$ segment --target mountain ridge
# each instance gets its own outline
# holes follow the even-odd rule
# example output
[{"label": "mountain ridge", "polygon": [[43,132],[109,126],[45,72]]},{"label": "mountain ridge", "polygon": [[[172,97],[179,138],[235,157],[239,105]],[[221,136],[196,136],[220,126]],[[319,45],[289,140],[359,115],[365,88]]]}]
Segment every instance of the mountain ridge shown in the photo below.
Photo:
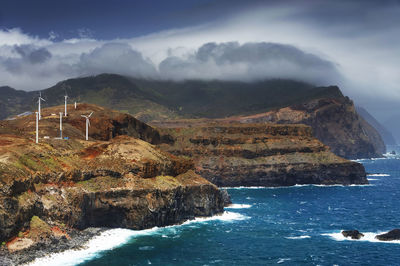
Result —
[{"label": "mountain ridge", "polygon": [[[376,130],[367,123],[360,122],[357,127],[347,125],[353,121],[361,120],[355,111],[352,101],[345,97],[337,86],[319,87],[307,83],[292,80],[274,79],[255,82],[222,81],[216,80],[189,80],[177,82],[171,81],[150,80],[127,77],[115,74],[102,74],[100,75],[70,79],[62,81],[51,87],[42,91],[42,95],[46,100],[42,107],[64,104],[64,93],[68,94],[70,103],[75,101],[96,104],[133,115],[140,120],[145,122],[200,118],[214,119],[235,116],[248,116],[291,107],[294,113],[301,105],[303,109],[310,109],[308,116],[313,116],[313,112],[325,112],[324,123],[320,119],[297,121],[292,123],[307,123],[312,126],[319,139],[330,146],[337,155],[352,158],[380,157],[385,151],[384,144]],[[16,114],[36,109],[36,100],[37,92],[16,93],[24,96],[16,96],[16,105],[8,101],[0,100],[1,105],[6,109],[0,115]],[[351,134],[356,136],[367,135],[362,142],[341,141],[337,142],[335,134],[331,134],[326,138],[320,128],[338,126],[344,131],[355,131]],[[328,99],[335,102],[327,112],[327,107],[313,108],[315,102],[321,99]],[[341,116],[335,115],[336,110],[340,112]],[[333,117],[343,122],[334,122]],[[344,143],[345,148],[336,147]],[[345,133],[341,138],[348,138]],[[316,118],[318,113],[314,113]],[[370,148],[365,149],[365,145]]]}]

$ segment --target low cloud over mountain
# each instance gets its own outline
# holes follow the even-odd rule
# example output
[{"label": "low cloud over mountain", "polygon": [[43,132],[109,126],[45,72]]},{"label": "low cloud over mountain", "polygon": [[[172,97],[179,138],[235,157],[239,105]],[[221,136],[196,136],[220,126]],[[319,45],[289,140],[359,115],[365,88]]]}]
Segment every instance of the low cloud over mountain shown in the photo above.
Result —
[{"label": "low cloud over mountain", "polygon": [[[241,44],[237,42],[206,43],[195,49],[180,47],[180,54],[171,49],[165,52],[163,58],[153,58],[151,53],[144,54],[126,41],[112,42],[103,42],[89,39],[83,40],[70,40],[59,43],[48,42],[27,36],[20,32],[22,43],[13,45],[5,44],[0,47],[0,79],[2,83],[21,89],[40,89],[53,84],[61,79],[86,75],[93,75],[103,73],[113,73],[143,78],[181,80],[188,79],[210,79],[250,81],[274,78],[286,78],[299,80],[322,85],[336,82],[340,80],[340,75],[334,63],[290,45],[276,43],[258,42],[250,42]],[[15,36],[15,31],[9,33]]]},{"label": "low cloud over mountain", "polygon": [[303,51],[293,46],[274,43],[258,42],[260,43],[245,43],[241,45],[237,42],[229,42],[225,43],[208,43],[203,45],[197,50],[185,58],[174,56],[169,57],[162,61],[159,66],[160,76],[166,79],[213,79],[249,81],[273,78],[286,78],[300,80],[320,84],[340,81],[340,75],[337,71],[334,64],[315,55]]}]

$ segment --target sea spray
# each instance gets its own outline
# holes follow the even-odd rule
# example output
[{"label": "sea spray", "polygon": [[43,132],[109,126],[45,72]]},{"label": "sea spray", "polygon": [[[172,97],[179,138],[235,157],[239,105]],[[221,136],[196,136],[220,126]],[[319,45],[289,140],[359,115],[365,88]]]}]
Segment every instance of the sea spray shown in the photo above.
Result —
[{"label": "sea spray", "polygon": [[253,206],[249,204],[231,204],[226,207],[224,208],[227,209],[243,209],[250,208]]},{"label": "sea spray", "polygon": [[234,212],[225,211],[223,214],[217,215],[210,217],[198,217],[192,220],[189,220],[179,225],[175,225],[163,227],[155,227],[143,230],[133,230],[120,228],[107,230],[96,236],[90,240],[80,249],[67,250],[63,252],[51,254],[45,257],[39,258],[25,265],[35,266],[44,265],[61,266],[75,265],[100,256],[102,252],[117,248],[127,243],[136,237],[157,234],[163,237],[167,237],[168,233],[176,234],[176,228],[196,223],[202,223],[212,221],[234,222],[233,221],[249,219],[250,217]]},{"label": "sea spray", "polygon": [[382,241],[375,238],[378,235],[385,233],[384,231],[380,232],[372,233],[374,232],[368,232],[364,233],[364,232],[361,233],[365,235],[359,239],[353,239],[350,237],[346,237],[342,234],[342,230],[341,232],[328,233],[320,234],[323,236],[328,236],[333,239],[337,241],[364,241],[376,243],[383,243],[400,244],[400,240],[386,241]]},{"label": "sea spray", "polygon": [[292,186],[277,186],[273,187],[259,186],[253,186],[247,187],[243,186],[233,187],[223,187],[220,189],[235,190],[243,190],[262,189],[289,189],[307,187],[321,187],[325,188],[338,187],[368,187],[373,186],[375,185],[367,184],[352,184],[348,185],[338,184],[330,184],[326,185],[322,184],[296,184]]}]

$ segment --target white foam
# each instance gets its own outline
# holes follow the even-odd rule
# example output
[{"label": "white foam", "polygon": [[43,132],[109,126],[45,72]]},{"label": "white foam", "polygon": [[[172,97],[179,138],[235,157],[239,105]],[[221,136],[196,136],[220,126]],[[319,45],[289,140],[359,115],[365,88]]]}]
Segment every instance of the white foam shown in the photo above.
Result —
[{"label": "white foam", "polygon": [[375,233],[371,232],[365,232],[367,233],[362,232],[363,235],[364,233],[364,237],[360,238],[359,240],[355,239],[351,239],[351,237],[346,238],[346,237],[343,236],[342,231],[341,232],[333,233],[321,234],[324,236],[328,236],[337,241],[363,241],[377,243],[385,243],[400,244],[400,240],[386,241],[382,241],[375,238],[376,236],[386,232],[379,232]]},{"label": "white foam", "polygon": [[75,265],[81,263],[90,258],[95,258],[100,252],[118,247],[125,243],[132,237],[141,234],[145,234],[150,233],[151,229],[140,231],[135,231],[127,229],[110,229],[93,238],[86,243],[82,249],[76,250],[67,250],[63,252],[59,253],[55,253],[45,257],[39,258],[28,264],[29,265],[55,265],[53,266],[62,265]]},{"label": "white foam", "polygon": [[[225,211],[223,214],[217,215],[210,217],[200,217],[187,221],[180,225],[176,225],[164,227],[155,227],[150,229],[142,230],[118,229],[110,229],[103,232],[100,235],[96,236],[90,240],[80,249],[67,250],[59,253],[54,253],[42,258],[38,258],[25,265],[46,265],[61,266],[76,265],[97,257],[99,257],[101,252],[117,248],[121,246],[136,237],[141,236],[158,234],[162,237],[166,237],[168,233],[176,234],[175,228],[195,223],[199,223],[211,221],[215,221],[232,222],[238,220],[242,220],[249,219],[250,217],[234,212]],[[148,249],[143,247],[141,250]]]},{"label": "white foam", "polygon": [[387,174],[382,174],[379,173],[375,174],[369,174],[366,176],[379,177],[387,177],[391,175]]},{"label": "white foam", "polygon": [[239,209],[250,208],[253,206],[249,204],[231,204],[226,207],[224,208],[227,209]]},{"label": "white foam", "polygon": [[322,187],[366,187],[373,186],[375,185],[367,184],[359,184],[343,185],[339,184],[327,185],[318,185],[316,184],[314,185],[315,184],[309,186]]},{"label": "white foam", "polygon": [[240,186],[236,187],[221,187],[221,189],[267,189],[274,188],[276,187],[272,187],[258,186]]},{"label": "white foam", "polygon": [[368,178],[366,179],[369,181],[376,181],[380,179]]},{"label": "white foam", "polygon": [[278,259],[277,264],[280,264],[286,262],[284,261],[289,261],[292,259],[290,258],[279,258],[279,261]]},{"label": "white foam", "polygon": [[306,239],[311,238],[311,237],[307,235],[303,235],[301,236],[297,236],[287,237],[284,238],[288,239]]},{"label": "white foam", "polygon": [[381,158],[364,158],[351,160],[351,161],[356,162],[361,162],[370,161],[383,160],[390,159],[392,158],[383,157]]},{"label": "white foam", "polygon": [[235,187],[223,187],[220,189],[234,189],[238,190],[245,189],[286,189],[304,187],[364,187],[373,186],[375,185],[367,184],[352,184],[348,185],[336,184],[327,185],[321,184],[296,184],[292,186],[278,186],[274,187],[258,186],[253,186],[247,187],[243,186]]}]

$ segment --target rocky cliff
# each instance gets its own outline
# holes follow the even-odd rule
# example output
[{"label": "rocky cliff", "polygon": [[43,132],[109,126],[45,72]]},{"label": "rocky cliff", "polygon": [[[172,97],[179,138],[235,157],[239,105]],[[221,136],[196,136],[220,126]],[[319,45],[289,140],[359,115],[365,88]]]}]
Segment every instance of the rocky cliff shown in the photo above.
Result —
[{"label": "rocky cliff", "polygon": [[291,186],[297,184],[323,184],[327,185],[338,184],[368,184],[364,168],[361,164],[341,158],[333,154],[328,147],[313,137],[312,130],[309,126],[301,125],[247,124],[233,123],[223,124],[219,121],[212,123],[206,123],[201,120],[194,121],[187,120],[183,121],[173,121],[166,123],[158,123],[164,133],[172,136],[175,142],[168,144],[164,143],[159,145],[161,149],[177,155],[190,157],[195,161],[196,172],[215,184],[219,186]]},{"label": "rocky cliff", "polygon": [[[70,136],[69,140],[55,139],[52,135],[57,136],[58,119],[52,117],[53,110],[45,110],[40,125],[41,137],[47,134],[49,138],[41,139],[38,145],[32,141],[34,131],[32,123],[34,116],[30,115],[14,120],[0,122],[0,241],[7,241],[8,250],[14,252],[31,247],[47,238],[68,238],[69,232],[74,229],[84,229],[88,227],[118,227],[139,229],[176,224],[198,216],[209,216],[223,212],[224,200],[223,195],[217,187],[195,173],[192,160],[178,157],[162,151],[149,143],[129,136],[117,136],[107,140],[97,140],[83,141],[82,134],[74,119],[82,110],[70,115],[66,120],[63,136]],[[93,116],[92,128],[95,137],[97,125],[105,126],[114,137],[119,132],[137,132],[128,128],[118,129],[113,119],[102,122],[101,118]],[[132,125],[138,125],[140,137],[153,139],[154,134],[153,129],[135,121]],[[97,138],[108,139],[109,133]],[[93,111],[96,106],[91,106],[87,111]],[[115,121],[127,121],[123,118]]]},{"label": "rocky cliff", "polygon": [[303,104],[296,105],[252,116],[238,118],[238,120],[244,123],[266,122],[281,123],[301,123],[312,126],[315,136],[325,144],[329,146],[336,155],[351,159],[363,158],[382,157],[382,154],[386,152],[386,147],[379,133],[356,112],[353,102],[346,97],[335,99],[315,99]]},{"label": "rocky cliff", "polygon": [[386,145],[397,145],[396,141],[394,137],[390,131],[381,123],[374,118],[365,108],[358,106],[356,106],[357,113],[370,125],[378,131],[383,140]]},{"label": "rocky cliff", "polygon": [[[71,101],[86,102],[97,104],[129,113],[143,121],[148,122],[156,120],[163,121],[186,118],[222,118],[234,116],[250,116],[242,121],[256,122],[293,123],[303,123],[311,126],[314,130],[316,137],[331,148],[334,153],[340,156],[348,158],[356,158],[379,157],[386,151],[379,133],[369,124],[360,117],[354,109],[354,105],[336,86],[320,87],[305,83],[292,80],[275,79],[253,82],[188,80],[180,82],[137,79],[111,74],[102,74],[97,76],[84,77],[62,81],[50,88],[43,90],[42,94],[46,101],[43,106],[62,104],[64,100],[62,96],[67,88]],[[27,111],[36,109],[38,92],[28,92],[18,91],[8,87],[0,87],[0,93],[5,95],[0,100],[0,119]],[[102,137],[106,138],[105,133],[101,132]]]},{"label": "rocky cliff", "polygon": [[[176,127],[184,126],[188,123],[196,125],[203,125],[209,123],[266,123],[289,124],[304,124],[312,127],[314,136],[318,138],[324,144],[329,146],[332,152],[341,157],[351,159],[381,157],[386,151],[385,145],[377,130],[361,117],[356,111],[353,103],[348,97],[340,97],[336,98],[325,98],[315,99],[299,104],[249,116],[236,116],[219,119],[205,119],[187,120],[157,121],[149,122],[153,125]],[[340,92],[336,86],[331,89]]]}]

